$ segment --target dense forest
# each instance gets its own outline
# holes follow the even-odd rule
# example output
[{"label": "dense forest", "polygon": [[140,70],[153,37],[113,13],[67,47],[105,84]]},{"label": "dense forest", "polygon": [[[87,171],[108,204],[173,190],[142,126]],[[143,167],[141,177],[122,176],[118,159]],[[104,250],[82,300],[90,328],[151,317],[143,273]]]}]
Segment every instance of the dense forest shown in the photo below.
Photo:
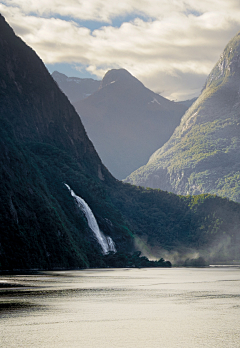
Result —
[{"label": "dense forest", "polygon": [[[239,250],[238,246],[240,221],[240,204],[212,195],[188,196],[179,196],[163,191],[134,186],[116,180],[103,165],[87,135],[79,117],[66,97],[60,90],[37,55],[17,37],[1,15],[0,17],[0,44],[1,48],[0,63],[0,149],[0,261],[2,270],[34,268],[42,269],[100,267],[128,265],[144,266],[146,259],[135,251],[141,250],[149,257],[155,257],[159,263],[151,266],[166,266],[161,258],[164,252],[173,253],[177,251],[182,259],[193,250],[208,260],[227,260],[238,258]],[[89,227],[85,216],[78,208],[64,183],[69,185],[77,195],[83,198],[91,208],[102,231],[114,240],[118,254],[104,256]]]}]

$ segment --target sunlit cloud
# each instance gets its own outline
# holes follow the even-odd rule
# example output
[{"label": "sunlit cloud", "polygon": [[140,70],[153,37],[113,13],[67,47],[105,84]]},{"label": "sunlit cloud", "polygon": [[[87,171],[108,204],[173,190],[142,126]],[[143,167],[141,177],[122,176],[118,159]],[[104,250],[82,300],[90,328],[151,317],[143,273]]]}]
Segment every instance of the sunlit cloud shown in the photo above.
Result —
[{"label": "sunlit cloud", "polygon": [[[125,68],[138,78],[148,87],[171,99],[186,99],[199,94],[207,76],[216,62],[228,41],[240,30],[240,8],[238,0],[203,0],[198,2],[194,0],[149,0],[131,0],[114,3],[109,0],[91,0],[87,1],[73,0],[66,2],[59,0],[48,1],[24,0],[7,0],[0,3],[0,11],[19,36],[38,53],[46,64],[65,63],[73,64],[78,69],[84,68],[94,76],[102,78],[106,71],[112,68]],[[97,21],[101,23],[99,29],[93,30],[85,26],[85,21]],[[115,18],[122,18],[120,25],[114,26]],[[127,21],[125,16],[130,16],[134,19]]]}]

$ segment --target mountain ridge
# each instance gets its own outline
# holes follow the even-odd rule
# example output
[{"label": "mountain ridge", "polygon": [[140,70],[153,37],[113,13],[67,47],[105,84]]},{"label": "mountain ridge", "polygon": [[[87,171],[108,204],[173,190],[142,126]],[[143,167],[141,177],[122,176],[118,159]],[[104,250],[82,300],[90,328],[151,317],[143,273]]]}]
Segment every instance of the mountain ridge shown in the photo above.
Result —
[{"label": "mountain ridge", "polygon": [[64,74],[57,71],[55,71],[51,74],[53,78],[57,83],[60,88],[67,96],[72,104],[73,104],[78,101],[85,98],[90,95],[94,93],[100,86],[101,81],[92,79],[93,78],[87,78],[69,77]]},{"label": "mountain ridge", "polygon": [[169,138],[177,125],[179,124],[181,117],[187,108],[186,106],[172,102],[148,89],[137,79],[124,69],[112,69],[106,73],[98,90],[88,97],[74,104],[75,107],[81,118],[89,136],[97,150],[103,162],[114,176],[122,180],[126,175],[146,162],[152,152],[155,150]]},{"label": "mountain ridge", "polygon": [[[125,184],[115,179],[103,164],[88,137],[78,115],[68,99],[53,80],[39,57],[21,39],[16,36],[3,17],[0,16],[0,158],[0,270],[73,268],[106,267],[113,264],[117,267],[129,267],[127,253],[147,249],[151,257],[161,258],[163,249],[172,252],[178,251],[183,259],[187,251],[197,250],[213,261],[209,248],[219,245],[213,258],[220,260],[225,260],[239,255],[238,241],[240,226],[240,204],[209,195],[182,197],[159,190],[152,190]],[[79,209],[65,184],[87,203],[94,215],[102,232],[113,240],[116,246],[118,262],[111,262],[112,255],[104,256],[90,229],[83,212]],[[228,242],[226,249],[223,240]]]},{"label": "mountain ridge", "polygon": [[229,43],[207,79],[205,86],[200,96],[184,115],[179,126],[165,145],[152,154],[146,166],[140,168],[129,176],[125,181],[135,184],[165,189],[180,194],[191,194],[210,193],[228,197],[235,200],[240,201],[240,190],[238,182],[240,171],[240,166],[237,154],[239,150],[239,116],[240,97],[239,88],[240,66],[240,37],[239,32]]}]

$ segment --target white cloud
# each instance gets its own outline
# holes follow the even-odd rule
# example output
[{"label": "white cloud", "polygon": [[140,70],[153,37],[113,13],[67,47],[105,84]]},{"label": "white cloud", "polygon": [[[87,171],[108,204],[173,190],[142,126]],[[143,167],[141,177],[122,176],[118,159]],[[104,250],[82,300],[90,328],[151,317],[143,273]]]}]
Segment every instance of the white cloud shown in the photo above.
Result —
[{"label": "white cloud", "polygon": [[[126,68],[150,88],[161,92],[171,99],[186,98],[196,95],[202,87],[205,79],[231,37],[235,35],[240,28],[240,9],[238,0],[204,0],[200,1],[190,0],[140,0],[131,0],[114,3],[109,0],[73,0],[66,2],[59,0],[46,1],[26,0],[7,0],[0,4],[0,11],[6,18],[17,34],[37,52],[46,64],[61,62],[66,62],[86,65],[88,71],[101,78],[108,69],[121,67]],[[80,19],[100,21],[105,23],[103,27],[92,32],[87,28],[81,27],[76,21]],[[115,17],[130,15],[137,18],[129,22],[123,22],[120,27],[113,27],[110,23]]]},{"label": "white cloud", "polygon": [[60,0],[6,0],[1,2],[8,6],[19,7],[24,14],[29,14],[34,13],[40,16],[50,16],[58,14],[58,15],[87,20],[96,20],[106,22],[110,22],[113,18],[133,13],[160,19],[166,17],[174,16],[175,13],[183,12],[186,13],[193,11],[201,13],[211,12],[224,13],[230,12],[235,10],[239,11],[239,0],[203,0],[199,1],[193,0],[122,0],[118,2],[114,2],[111,0],[70,0],[66,1]]},{"label": "white cloud", "polygon": [[60,0],[43,0],[39,1],[33,0],[6,0],[2,2],[9,6],[15,6],[20,8],[24,14],[34,13],[41,16],[51,16],[57,14],[74,18],[86,20],[92,20],[106,22],[111,22],[111,19],[120,16],[124,16],[133,13],[141,14],[155,18],[159,17],[162,18],[163,14],[175,11],[182,11],[185,7],[185,2],[180,0],[159,0],[123,0],[118,2],[114,2],[111,0],[68,0],[67,2]]}]

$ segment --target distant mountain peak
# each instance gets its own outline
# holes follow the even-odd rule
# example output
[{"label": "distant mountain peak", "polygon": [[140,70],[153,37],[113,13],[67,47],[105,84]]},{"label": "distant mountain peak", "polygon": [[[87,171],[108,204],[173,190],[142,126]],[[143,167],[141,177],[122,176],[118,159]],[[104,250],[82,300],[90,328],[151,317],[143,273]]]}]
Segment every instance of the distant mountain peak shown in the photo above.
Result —
[{"label": "distant mountain peak", "polygon": [[100,86],[101,81],[90,78],[69,77],[66,75],[55,70],[52,74],[53,79],[55,80],[60,88],[68,97],[71,102],[72,103],[76,102],[85,98],[97,91]]},{"label": "distant mountain peak", "polygon": [[68,76],[62,73],[60,73],[60,72],[55,70],[52,74],[53,77],[61,77],[68,78]]},{"label": "distant mountain peak", "polygon": [[106,86],[116,82],[117,81],[127,83],[131,82],[143,85],[141,82],[125,69],[121,68],[122,69],[112,69],[107,72],[103,78],[100,88],[102,88]]},{"label": "distant mountain peak", "polygon": [[59,82],[59,81],[63,82],[63,81],[67,80],[68,76],[67,78],[67,75],[64,74],[57,71],[55,71],[52,73],[52,77],[53,77],[55,81]]},{"label": "distant mountain peak", "polygon": [[[179,251],[183,255],[182,250],[205,250],[204,257],[214,244],[221,262],[239,258],[240,251],[238,246],[240,226],[240,205],[213,197],[180,197],[160,191],[145,190],[140,187],[125,185],[114,179],[103,165],[86,133],[79,116],[67,98],[61,91],[36,53],[20,39],[0,15],[0,169],[0,270],[13,272],[17,270],[36,269],[42,270],[61,269],[75,269],[103,267],[127,267],[131,261],[138,267],[155,266],[163,266],[164,262],[150,263],[137,252],[132,254],[135,250],[134,239],[140,246],[143,235],[151,247],[153,254],[157,256],[160,249]],[[122,137],[121,143],[126,147],[120,151],[131,165],[134,159],[130,152],[133,145],[140,155],[154,138],[158,141],[161,135],[166,136],[174,122],[179,123],[179,112],[183,110],[182,106],[157,95],[139,84],[114,83],[112,88],[98,89],[100,81],[67,77],[65,87],[72,96],[74,91],[79,95],[93,94],[83,100],[81,105],[86,107],[91,106],[87,115],[93,122],[98,136],[105,127],[102,139],[105,146],[114,152],[113,161],[117,158],[119,148],[114,147],[118,136]],[[83,212],[77,208],[75,200],[64,183],[74,188],[77,196],[89,204],[102,232],[115,242],[120,256],[103,258],[100,248],[93,237]],[[235,158],[239,159],[239,152],[236,146]],[[238,135],[240,130],[234,126],[233,131]],[[60,73],[56,75],[64,78],[64,74]],[[122,252],[126,260],[123,265]],[[143,145],[140,149],[139,139]],[[225,159],[230,159],[227,153]],[[222,158],[216,159],[222,163]]]},{"label": "distant mountain peak", "polygon": [[103,162],[116,178],[123,179],[135,169],[147,162],[150,156],[158,147],[166,142],[172,134],[176,126],[179,125],[181,117],[188,108],[183,105],[172,102],[148,89],[125,69],[112,69],[105,74],[100,88],[92,95],[79,102],[74,104],[87,130],[88,135],[93,142]]}]

